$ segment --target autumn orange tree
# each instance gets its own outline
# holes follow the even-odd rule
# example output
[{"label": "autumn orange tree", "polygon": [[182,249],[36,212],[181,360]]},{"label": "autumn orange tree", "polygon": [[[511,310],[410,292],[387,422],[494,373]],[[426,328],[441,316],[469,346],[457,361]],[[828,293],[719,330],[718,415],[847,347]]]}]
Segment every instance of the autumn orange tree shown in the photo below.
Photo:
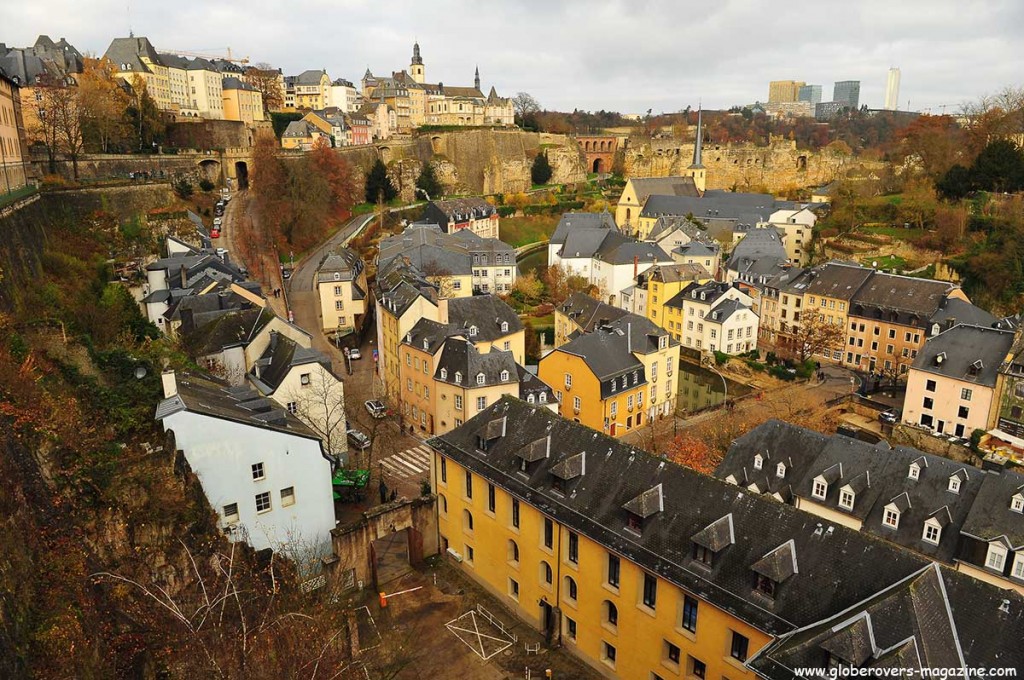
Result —
[{"label": "autumn orange tree", "polygon": [[667,457],[674,462],[706,474],[712,474],[723,459],[723,453],[714,449],[707,439],[691,434],[680,434],[671,441],[664,452]]}]

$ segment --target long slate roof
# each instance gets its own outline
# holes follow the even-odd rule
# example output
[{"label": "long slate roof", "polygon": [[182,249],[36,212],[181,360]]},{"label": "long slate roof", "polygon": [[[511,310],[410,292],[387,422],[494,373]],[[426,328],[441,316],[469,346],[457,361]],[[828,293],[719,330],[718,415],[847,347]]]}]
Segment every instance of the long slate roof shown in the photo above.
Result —
[{"label": "long slate roof", "polygon": [[[435,363],[434,379],[438,381],[469,388],[492,386],[502,384],[515,385],[517,395],[520,379],[517,365],[511,352],[492,348],[488,353],[482,353],[467,339],[460,337],[449,337],[444,341],[444,345]],[[484,384],[478,384],[477,378],[481,373],[484,377]],[[461,375],[461,382],[456,383],[455,377],[457,372]],[[502,381],[501,376],[503,370],[508,376]]]},{"label": "long slate roof", "polygon": [[606,211],[601,213],[567,213],[563,214],[550,240],[551,244],[564,244],[569,233],[578,230],[592,229],[603,231],[611,230],[618,231],[612,215]]},{"label": "long slate roof", "polygon": [[874,273],[873,269],[834,262],[830,262],[810,270],[809,281],[804,292],[810,295],[822,296],[849,301]]},{"label": "long slate roof", "polygon": [[601,322],[609,323],[628,314],[626,310],[602,302],[584,293],[574,293],[567,298],[558,310],[566,315],[585,332],[590,332]]},{"label": "long slate roof", "polygon": [[654,195],[700,197],[700,194],[691,176],[673,176],[667,177],[633,178],[629,180],[633,187],[638,202],[642,207],[649,196]]},{"label": "long slate roof", "polygon": [[739,219],[745,216],[755,217],[760,221],[766,221],[775,210],[789,206],[790,202],[778,201],[770,194],[760,194],[731,192],[719,190],[709,190],[701,197],[683,196],[651,195],[644,204],[641,216],[654,218],[666,215],[685,215],[692,214],[695,219]]},{"label": "long slate roof", "polygon": [[[853,304],[864,308],[899,312],[916,316],[923,322],[930,318],[939,308],[943,299],[958,286],[949,282],[901,276],[882,272],[877,272],[860,288],[853,298]],[[865,312],[854,314],[859,316]]]},{"label": "long slate roof", "polygon": [[[443,454],[567,526],[693,594],[771,634],[780,634],[825,618],[922,569],[927,560],[839,525],[826,532],[822,519],[669,462],[544,410],[506,397],[459,428],[427,442]],[[774,599],[752,593],[752,565],[791,540],[800,571],[776,586]],[[732,541],[716,554],[710,569],[693,560],[693,539],[710,526],[725,520],[732,526]],[[628,528],[629,514],[624,505],[661,485],[661,509],[645,519],[639,534]],[[552,467],[581,452],[586,452],[586,473],[566,483],[565,494],[553,492]],[[521,475],[519,455],[530,443],[550,436],[549,454]],[[478,450],[477,434],[491,421],[506,418],[505,435],[489,442],[485,454]]]},{"label": "long slate roof", "polygon": [[[872,444],[840,435],[827,436],[786,422],[770,420],[735,440],[714,475],[744,488],[789,502],[795,497],[827,508],[834,513],[848,516],[862,523],[861,531],[900,545],[947,564],[953,564],[958,554],[960,529],[978,502],[977,495],[987,475],[978,469],[953,460],[906,447],[890,448],[886,443]],[[898,527],[894,529],[883,524],[884,507],[904,494],[910,508],[902,509]],[[923,540],[924,522],[935,516],[944,526],[937,546]],[[824,500],[812,496],[814,479],[824,477],[829,484]],[[849,485],[855,494],[852,510],[839,505],[841,490]],[[960,476],[959,492],[949,492],[949,478],[955,475]],[[919,468],[918,479],[911,479],[908,474],[913,463]],[[761,459],[761,470],[755,468],[758,455]]]},{"label": "long slate roof", "polygon": [[278,389],[293,367],[317,363],[321,364],[329,372],[331,367],[330,359],[319,351],[301,346],[288,337],[272,331],[270,342],[262,355],[256,362],[249,376],[257,384],[264,393],[272,393]]},{"label": "long slate roof", "polygon": [[944,298],[938,309],[929,320],[930,324],[939,324],[940,329],[951,328],[958,324],[969,324],[974,326],[995,327],[999,321],[995,316],[971,303],[957,298]]},{"label": "long slate roof", "polygon": [[998,371],[1010,352],[1014,338],[1014,332],[973,325],[960,324],[929,338],[912,364],[913,369],[954,379],[995,388]]},{"label": "long slate roof", "polygon": [[[621,326],[617,328],[607,327],[595,328],[592,332],[581,334],[555,349],[551,356],[556,352],[560,352],[579,356],[602,383],[607,379],[640,369],[643,374],[643,364],[629,351],[627,336]],[[634,317],[637,315],[628,315],[622,318]]]},{"label": "long slate roof", "polygon": [[778,272],[789,259],[781,238],[775,229],[754,229],[749,232],[737,243],[728,259],[727,268],[742,274],[772,275]]}]

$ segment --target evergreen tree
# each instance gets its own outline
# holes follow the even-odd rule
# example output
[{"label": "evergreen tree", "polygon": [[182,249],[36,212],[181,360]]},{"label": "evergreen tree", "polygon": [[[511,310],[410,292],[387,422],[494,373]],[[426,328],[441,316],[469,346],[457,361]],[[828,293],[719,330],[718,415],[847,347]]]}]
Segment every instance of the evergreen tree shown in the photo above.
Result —
[{"label": "evergreen tree", "polygon": [[366,179],[365,188],[365,195],[367,203],[376,203],[379,199],[386,203],[391,201],[397,196],[397,192],[387,173],[387,168],[379,158],[372,168]]},{"label": "evergreen tree", "polygon": [[531,169],[531,180],[534,185],[543,185],[548,183],[552,176],[552,169],[548,161],[546,154],[540,152],[535,158],[534,162]]},{"label": "evergreen tree", "polygon": [[420,174],[416,181],[416,188],[420,190],[420,195],[426,194],[425,198],[429,200],[438,200],[443,194],[443,188],[437,178],[432,163],[426,162],[423,166]]},{"label": "evergreen tree", "polygon": [[1014,192],[1020,190],[1024,185],[1024,152],[1009,140],[1000,139],[991,142],[984,148],[975,160],[971,170],[972,179],[978,188],[989,191],[999,191]]},{"label": "evergreen tree", "polygon": [[955,164],[935,183],[935,188],[942,197],[948,200],[957,201],[967,196],[972,189],[973,180],[971,170],[959,164]]}]

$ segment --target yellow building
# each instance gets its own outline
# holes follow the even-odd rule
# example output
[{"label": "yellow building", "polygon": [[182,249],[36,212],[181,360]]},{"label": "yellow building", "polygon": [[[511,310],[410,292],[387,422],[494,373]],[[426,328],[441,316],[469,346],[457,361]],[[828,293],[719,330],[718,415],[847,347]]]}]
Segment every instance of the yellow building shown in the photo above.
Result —
[{"label": "yellow building", "polygon": [[803,81],[783,80],[781,81],[771,81],[769,84],[769,94],[768,103],[798,102],[800,88],[807,84]]},{"label": "yellow building", "polygon": [[655,326],[647,319],[628,313],[614,321],[600,324],[591,331],[577,336],[548,354],[539,362],[539,378],[555,390],[560,415],[612,436],[621,436],[654,420],[674,413],[678,378],[679,344],[670,338],[668,332]]},{"label": "yellow building", "polygon": [[321,325],[324,332],[344,335],[360,330],[367,308],[367,295],[368,287],[365,267],[357,253],[346,248],[341,248],[325,255],[317,271],[317,291],[320,304]]},{"label": "yellow building", "polygon": [[265,120],[262,94],[252,86],[236,77],[225,77],[222,85],[223,109],[223,116],[225,120],[234,121],[241,121],[249,124]]},{"label": "yellow building", "polygon": [[699,197],[700,193],[695,185],[693,176],[687,175],[670,177],[630,178],[627,182],[616,206],[615,221],[623,231],[630,233],[634,230],[639,215],[649,195],[666,195]]},{"label": "yellow building", "polygon": [[305,110],[320,110],[329,105],[329,98],[331,82],[326,70],[308,70],[296,76],[289,76],[284,78],[286,108]]},{"label": "yellow building", "polygon": [[132,85],[136,77],[140,77],[145,82],[147,91],[160,110],[170,110],[177,106],[171,94],[171,88],[168,67],[163,64],[156,50],[147,37],[116,38],[112,42],[103,56],[114,64],[116,75]]},{"label": "yellow building", "polygon": [[[873,274],[873,270],[869,268],[830,262],[812,270],[806,287],[803,291],[802,313],[799,320],[806,322],[808,315],[817,314],[819,322],[835,323],[846,331],[853,297]],[[837,362],[842,359],[843,347],[835,347],[823,357]]]},{"label": "yellow building", "polygon": [[[432,487],[437,491],[439,547],[466,574],[523,620],[606,677],[636,679],[698,678],[744,680],[760,677],[749,667],[763,648],[794,630],[840,616],[830,627],[838,631],[861,616],[848,611],[925,571],[938,569],[927,558],[834,524],[825,535],[821,518],[661,459],[511,398],[505,398],[460,428],[433,439]],[[827,666],[831,662],[851,663],[838,635],[834,644],[811,648],[809,664]],[[941,587],[920,589],[917,595],[946,613]],[[885,628],[885,640],[913,640],[914,623],[902,631]],[[893,659],[869,648],[866,657],[853,660],[867,666]],[[878,618],[874,620],[876,635],[891,623]],[[960,606],[969,606],[973,596],[965,594]]]},{"label": "yellow building", "polygon": [[684,288],[692,282],[705,283],[713,278],[701,264],[692,264],[665,265],[657,265],[638,277],[647,288],[647,295],[646,312],[647,318],[660,328],[668,329],[665,313],[665,304]]},{"label": "yellow building", "polygon": [[10,193],[27,185],[26,167],[23,154],[25,132],[21,112],[21,99],[18,85],[0,70],[0,192]]}]

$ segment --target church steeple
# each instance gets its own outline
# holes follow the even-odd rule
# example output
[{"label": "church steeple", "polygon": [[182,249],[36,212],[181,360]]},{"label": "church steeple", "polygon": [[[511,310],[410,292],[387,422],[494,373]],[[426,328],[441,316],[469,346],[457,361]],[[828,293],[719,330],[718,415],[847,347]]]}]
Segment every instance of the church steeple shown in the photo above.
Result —
[{"label": "church steeple", "polygon": [[415,82],[421,84],[425,82],[425,67],[420,52],[420,48],[417,40],[414,44],[412,57],[410,67],[410,75]]},{"label": "church steeple", "polygon": [[703,136],[702,127],[702,111],[700,106],[698,112],[698,118],[693,157],[693,161],[690,167],[696,169],[703,168],[702,161],[702,140]]},{"label": "church steeple", "polygon": [[479,69],[477,65],[475,72],[475,78],[474,82],[476,90],[480,91],[481,86]]}]

